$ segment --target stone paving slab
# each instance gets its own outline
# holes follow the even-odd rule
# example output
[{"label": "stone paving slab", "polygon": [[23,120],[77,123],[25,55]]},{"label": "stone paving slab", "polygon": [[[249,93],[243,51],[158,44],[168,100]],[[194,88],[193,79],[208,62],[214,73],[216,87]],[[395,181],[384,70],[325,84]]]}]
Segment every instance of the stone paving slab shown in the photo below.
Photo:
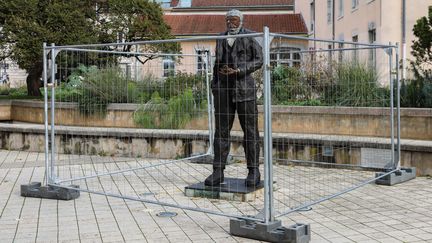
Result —
[{"label": "stone paving slab", "polygon": [[[43,154],[29,152],[0,150],[0,242],[182,242],[251,242],[251,240],[230,236],[229,231],[229,218],[192,211],[187,211],[94,194],[82,193],[79,199],[72,201],[60,201],[32,198],[24,198],[19,195],[19,188],[21,184],[44,179]],[[371,184],[341,196],[314,206],[312,210],[289,214],[280,218],[286,226],[298,222],[311,224],[312,234],[312,242],[432,242],[432,178],[421,177],[405,183],[390,187]],[[139,190],[145,185],[143,178],[129,173],[128,176],[119,176],[107,185],[108,179],[102,178],[96,187],[113,192],[121,192]],[[223,201],[216,203],[208,201],[192,200],[180,196],[172,185],[167,195],[172,195],[171,200],[182,203],[191,203],[234,212],[249,211],[254,210],[245,206]],[[162,218],[155,215],[164,210],[176,212],[178,216],[171,218]],[[332,185],[320,185],[315,190],[331,190]],[[198,176],[207,172],[197,167],[194,173]],[[313,179],[308,178],[302,182],[312,186]],[[311,176],[320,171],[306,171]],[[174,172],[182,168],[171,167]],[[169,173],[167,168],[159,173]],[[338,180],[329,175],[328,180]],[[122,180],[129,183],[117,184]],[[124,165],[118,163],[112,168]],[[69,172],[79,173],[77,169]],[[103,165],[107,168],[114,165]],[[295,188],[288,187],[292,192]],[[84,165],[75,168],[82,169]]]}]

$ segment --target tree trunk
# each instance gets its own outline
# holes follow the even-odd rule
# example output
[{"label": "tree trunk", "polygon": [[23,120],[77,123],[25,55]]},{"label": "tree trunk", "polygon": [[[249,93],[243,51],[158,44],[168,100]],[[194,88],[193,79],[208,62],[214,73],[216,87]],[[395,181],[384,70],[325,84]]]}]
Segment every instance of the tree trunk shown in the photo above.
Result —
[{"label": "tree trunk", "polygon": [[38,62],[29,70],[28,71],[28,75],[26,80],[27,86],[28,95],[31,96],[42,96],[42,94],[39,88],[41,87],[40,83],[40,79],[43,71],[43,67],[42,63]]}]

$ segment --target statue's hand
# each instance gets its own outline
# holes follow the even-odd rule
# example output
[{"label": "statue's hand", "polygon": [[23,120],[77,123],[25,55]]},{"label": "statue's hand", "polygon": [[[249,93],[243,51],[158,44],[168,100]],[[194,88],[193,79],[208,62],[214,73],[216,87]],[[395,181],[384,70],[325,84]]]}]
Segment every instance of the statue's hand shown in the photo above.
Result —
[{"label": "statue's hand", "polygon": [[233,75],[239,73],[240,70],[239,69],[235,69],[231,68],[226,65],[224,65],[220,70],[219,68],[219,73],[223,75],[230,76],[228,75]]}]

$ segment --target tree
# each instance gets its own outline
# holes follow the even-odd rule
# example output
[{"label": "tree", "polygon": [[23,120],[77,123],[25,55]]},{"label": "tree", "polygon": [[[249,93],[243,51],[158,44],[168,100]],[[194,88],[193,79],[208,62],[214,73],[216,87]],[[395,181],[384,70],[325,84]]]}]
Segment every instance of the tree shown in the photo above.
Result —
[{"label": "tree", "polygon": [[[57,45],[63,45],[97,43],[107,43],[116,42],[120,32],[124,37],[124,41],[150,40],[172,38],[169,27],[163,21],[163,12],[158,4],[147,0],[67,0],[1,0],[0,6],[0,60],[8,57],[17,62],[20,68],[26,70],[28,74],[26,81],[27,85],[28,95],[41,96],[39,81],[43,70],[42,42],[53,43]],[[179,49],[177,45],[165,44],[151,47],[154,53],[161,49],[175,51]],[[130,50],[131,46],[125,46],[124,50]]]},{"label": "tree", "polygon": [[417,39],[413,41],[411,52],[415,60],[411,61],[411,65],[414,75],[414,80],[403,80],[401,88],[401,105],[405,107],[432,107],[432,6],[429,7],[428,16],[424,16],[417,20],[413,28],[413,32]]},{"label": "tree", "polygon": [[417,78],[420,77],[425,78],[432,81],[432,6],[429,6],[428,16],[424,16],[417,20],[413,28],[414,35],[418,38],[413,41],[412,50],[412,54],[415,58],[415,60],[411,62],[415,74]]}]

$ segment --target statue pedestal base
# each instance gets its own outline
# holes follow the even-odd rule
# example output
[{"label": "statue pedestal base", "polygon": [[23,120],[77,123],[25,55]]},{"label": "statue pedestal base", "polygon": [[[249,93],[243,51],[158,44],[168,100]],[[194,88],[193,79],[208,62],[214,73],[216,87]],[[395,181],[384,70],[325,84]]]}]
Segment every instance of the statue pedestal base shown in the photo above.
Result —
[{"label": "statue pedestal base", "polygon": [[201,197],[215,199],[219,199],[245,202],[254,200],[256,196],[262,195],[264,190],[264,181],[262,181],[255,187],[246,187],[245,183],[245,179],[233,178],[225,178],[223,183],[219,185],[215,186],[207,186],[202,182],[198,183],[185,187],[185,195],[191,197]]}]

